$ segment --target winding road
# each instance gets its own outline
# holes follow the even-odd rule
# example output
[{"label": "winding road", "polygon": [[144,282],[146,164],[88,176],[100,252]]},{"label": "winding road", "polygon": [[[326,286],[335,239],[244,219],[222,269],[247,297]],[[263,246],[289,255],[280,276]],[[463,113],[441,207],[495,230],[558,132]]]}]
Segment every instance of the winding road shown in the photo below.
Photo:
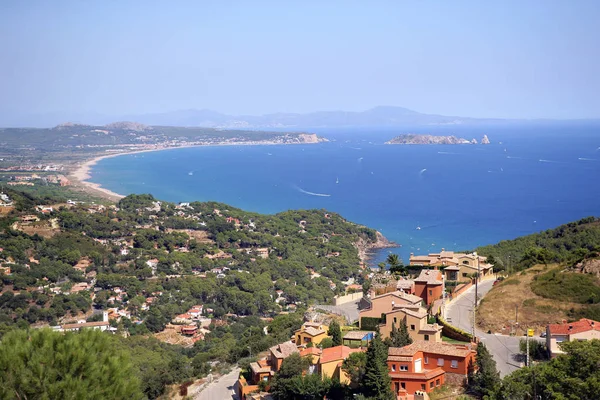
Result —
[{"label": "winding road", "polygon": [[[497,368],[502,378],[521,367],[521,360],[522,356],[519,350],[519,342],[521,337],[510,336],[497,334],[488,334],[475,327],[475,333],[486,346],[492,355],[497,364]],[[467,332],[471,333],[473,329],[472,325],[473,317],[473,307],[475,299],[475,287],[472,287],[457,300],[447,305],[445,312],[445,318],[448,323]],[[478,291],[478,296],[481,300],[493,286],[493,280],[488,280],[479,284]]]}]

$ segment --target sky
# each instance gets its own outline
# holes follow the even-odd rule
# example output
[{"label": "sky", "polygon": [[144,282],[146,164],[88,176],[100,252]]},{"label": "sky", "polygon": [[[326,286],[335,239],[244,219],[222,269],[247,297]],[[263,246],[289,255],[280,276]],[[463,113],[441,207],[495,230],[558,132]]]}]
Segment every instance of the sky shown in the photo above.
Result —
[{"label": "sky", "polygon": [[190,109],[210,109],[224,113],[256,115],[275,112],[307,112],[333,110],[360,111],[381,105],[400,106],[426,113],[472,117],[526,118],[600,118],[600,0],[464,1],[460,0],[324,1],[320,0],[184,1],[36,1],[4,0],[0,2],[0,119],[18,115],[62,113],[77,114],[130,115]]}]

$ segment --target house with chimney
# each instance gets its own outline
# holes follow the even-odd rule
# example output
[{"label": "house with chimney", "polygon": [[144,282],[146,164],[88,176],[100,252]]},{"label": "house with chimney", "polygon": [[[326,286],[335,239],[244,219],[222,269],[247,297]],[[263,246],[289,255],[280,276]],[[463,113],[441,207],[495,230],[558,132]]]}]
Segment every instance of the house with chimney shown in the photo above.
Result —
[{"label": "house with chimney", "polygon": [[327,337],[328,326],[320,323],[310,322],[305,322],[298,330],[294,332],[294,342],[297,346],[306,345],[310,343],[316,346],[320,344],[321,341]]},{"label": "house with chimney", "polygon": [[429,306],[436,300],[443,297],[445,287],[444,284],[444,276],[435,266],[434,269],[423,269],[414,281],[414,289],[415,295],[423,299],[424,303]]},{"label": "house with chimney", "polygon": [[578,340],[585,340],[600,339],[600,322],[583,318],[578,321],[568,323],[565,319],[562,324],[548,324],[546,330],[546,343],[549,354],[552,358],[564,353],[560,347],[560,343]]},{"label": "house with chimney", "polygon": [[394,325],[398,330],[402,321],[406,322],[408,333],[412,340],[415,341],[442,342],[442,326],[436,323],[428,324],[428,314],[426,308],[416,305],[404,305],[398,306],[384,314],[383,321],[379,326],[379,329],[382,339],[389,338]]},{"label": "house with chimney", "polygon": [[363,318],[380,318],[385,314],[400,306],[412,306],[416,305],[420,306],[423,302],[423,298],[400,291],[396,291],[369,298],[364,296],[359,305],[360,310],[359,315],[359,325],[360,329],[363,329]]}]

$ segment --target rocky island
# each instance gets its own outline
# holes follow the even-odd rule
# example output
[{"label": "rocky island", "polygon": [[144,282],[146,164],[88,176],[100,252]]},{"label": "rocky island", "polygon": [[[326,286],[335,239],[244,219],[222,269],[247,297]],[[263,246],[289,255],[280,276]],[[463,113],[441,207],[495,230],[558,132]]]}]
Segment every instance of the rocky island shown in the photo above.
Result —
[{"label": "rocky island", "polygon": [[[469,140],[453,136],[438,136],[423,134],[402,134],[386,142],[385,144],[415,144],[419,145],[436,144],[448,144],[452,145],[461,144],[476,144],[478,143],[476,139]],[[481,144],[489,144],[490,142],[486,134],[481,140]]]}]

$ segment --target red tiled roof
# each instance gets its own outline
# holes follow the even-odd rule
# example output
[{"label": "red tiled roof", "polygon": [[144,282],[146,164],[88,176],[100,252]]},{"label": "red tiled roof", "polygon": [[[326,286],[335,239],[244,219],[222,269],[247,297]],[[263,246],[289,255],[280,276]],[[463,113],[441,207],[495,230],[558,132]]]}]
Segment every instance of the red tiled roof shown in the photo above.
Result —
[{"label": "red tiled roof", "polygon": [[277,358],[286,358],[290,355],[294,353],[298,353],[299,352],[295,344],[294,344],[290,342],[286,342],[274,346],[270,348],[271,353]]},{"label": "red tiled roof", "polygon": [[594,330],[600,331],[600,322],[588,319],[583,318],[577,321],[571,323],[559,324],[548,324],[549,330],[551,335],[567,335],[579,333]]},{"label": "red tiled roof", "polygon": [[476,350],[471,349],[469,345],[456,345],[439,342],[421,341],[416,341],[409,345],[399,348],[390,347],[388,350],[388,356],[411,356],[420,351],[424,353],[436,354],[461,357],[465,357]]},{"label": "red tiled roof", "polygon": [[311,347],[303,349],[299,352],[302,357],[310,355],[315,355],[317,356],[321,354],[321,350],[318,348],[314,347]]},{"label": "red tiled roof", "polygon": [[358,352],[362,352],[362,349],[351,349],[350,347],[341,345],[343,346],[337,346],[325,349],[323,349],[320,361],[321,364],[330,362],[334,361],[345,360],[351,353]]},{"label": "red tiled roof", "polygon": [[428,270],[425,269],[421,270],[420,275],[413,281],[418,282],[424,282],[430,285],[436,285],[441,284],[443,283],[442,279],[443,279],[441,274],[439,270]]}]

